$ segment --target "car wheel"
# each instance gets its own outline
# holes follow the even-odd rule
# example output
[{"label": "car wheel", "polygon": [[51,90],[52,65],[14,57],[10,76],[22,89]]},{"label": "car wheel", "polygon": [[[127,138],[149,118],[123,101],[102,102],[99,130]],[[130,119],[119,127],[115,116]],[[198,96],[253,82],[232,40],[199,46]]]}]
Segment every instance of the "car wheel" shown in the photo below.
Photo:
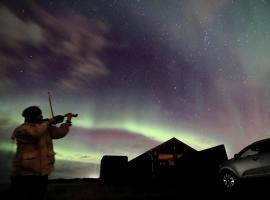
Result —
[{"label": "car wheel", "polygon": [[224,189],[229,190],[227,191],[234,190],[238,185],[238,179],[235,174],[230,171],[223,171],[225,172],[221,173],[220,179],[221,183],[224,188]]}]

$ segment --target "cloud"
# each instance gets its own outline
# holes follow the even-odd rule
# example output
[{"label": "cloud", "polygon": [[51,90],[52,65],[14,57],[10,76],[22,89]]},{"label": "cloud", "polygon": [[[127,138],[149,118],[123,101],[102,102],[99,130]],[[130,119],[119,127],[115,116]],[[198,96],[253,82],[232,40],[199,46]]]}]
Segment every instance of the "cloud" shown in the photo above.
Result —
[{"label": "cloud", "polygon": [[10,142],[10,138],[13,130],[18,126],[18,122],[7,113],[2,111],[0,111],[0,141],[2,142],[6,141]]},{"label": "cloud", "polygon": [[[186,13],[185,14],[187,19],[193,18],[196,22],[195,24],[199,24],[204,28],[206,28],[214,22],[217,17],[218,14],[232,4],[231,0],[218,0],[220,1],[212,0],[200,0],[198,1],[187,1]],[[192,23],[190,24],[194,24],[195,21]]]},{"label": "cloud", "polygon": [[69,149],[75,149],[80,151],[82,156],[85,158],[87,152],[95,152],[101,156],[106,154],[117,155],[127,155],[129,158],[137,156],[146,151],[160,144],[160,142],[143,135],[123,130],[115,129],[86,129],[74,127],[70,133],[66,138],[69,142],[65,142],[64,147],[67,143]]},{"label": "cloud", "polygon": [[34,22],[24,21],[17,16],[10,10],[6,7],[0,5],[0,24],[2,28],[0,30],[1,46],[3,45],[13,49],[14,50],[23,48],[22,47],[24,43],[36,46],[43,43],[45,38],[44,37],[44,32],[42,28],[37,24]]},{"label": "cloud", "polygon": [[46,89],[57,88],[60,90],[71,90],[84,89],[91,85],[97,78],[105,76],[109,73],[101,56],[107,47],[111,45],[107,37],[109,30],[106,24],[97,20],[91,20],[79,15],[69,14],[62,16],[55,16],[38,6],[27,3],[31,12],[31,18],[26,21],[18,16],[15,12],[0,4],[0,26],[2,27],[0,31],[0,47],[1,69],[0,92],[6,92],[11,88],[16,88],[18,84],[21,87],[29,87],[37,86]]},{"label": "cloud", "polygon": [[[17,17],[11,10],[4,6],[0,4],[0,54],[0,92],[7,92],[9,88],[13,88],[16,84],[14,79],[9,76],[10,72],[14,69],[14,66],[22,64],[22,61],[15,55],[22,54],[24,44],[25,45],[30,45],[36,47],[44,42],[44,33],[41,27],[39,27],[36,23],[30,22],[26,22]],[[8,48],[8,52],[12,52],[12,54],[6,52]]]},{"label": "cloud", "polygon": [[[51,179],[64,178],[68,179],[73,178],[95,178],[99,177],[100,163],[97,164],[93,163],[76,162],[70,161],[65,161],[56,159],[55,165],[55,169],[52,173],[49,178]],[[0,151],[0,183],[6,183],[9,181],[10,177],[11,170],[12,156],[10,153]]]},{"label": "cloud", "polygon": [[[6,72],[7,72],[6,68],[2,67],[4,68],[0,67],[0,92],[2,93],[7,92],[8,88],[14,87],[15,85],[13,81],[9,78],[6,76]],[[0,54],[1,65],[6,62],[5,61],[3,58],[3,60],[1,59],[3,56],[1,54],[0,52]]]},{"label": "cloud", "polygon": [[60,160],[56,160],[55,169],[52,174],[51,173],[50,179],[63,178],[95,178],[99,177],[100,164],[88,163],[78,162],[64,161]]},{"label": "cloud", "polygon": [[[94,77],[107,75],[108,71],[105,66],[99,55],[104,49],[110,45],[110,42],[105,38],[109,31],[106,25],[100,21],[88,20],[81,16],[77,15],[73,15],[66,17],[56,17],[41,9],[37,9],[37,14],[41,24],[45,27],[47,27],[47,39],[48,43],[46,45],[49,50],[55,57],[68,59],[69,63],[66,69],[65,77],[59,80],[60,86],[66,89],[80,89],[90,79]],[[57,68],[62,69],[62,67],[55,66]]]}]

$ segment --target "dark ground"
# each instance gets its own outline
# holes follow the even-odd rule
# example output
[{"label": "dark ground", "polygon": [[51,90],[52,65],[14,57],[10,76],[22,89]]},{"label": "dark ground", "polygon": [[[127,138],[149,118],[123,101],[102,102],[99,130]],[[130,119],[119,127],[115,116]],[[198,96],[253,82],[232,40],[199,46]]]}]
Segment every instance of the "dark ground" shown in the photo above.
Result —
[{"label": "dark ground", "polygon": [[[186,182],[177,184],[175,183],[161,183],[163,184],[155,183],[147,184],[146,182],[129,184],[102,183],[97,179],[75,179],[71,180],[54,180],[49,183],[47,193],[47,200],[100,200],[133,200],[174,199],[238,199],[268,199],[270,190],[270,182],[267,180],[248,181],[242,184],[242,186],[233,192],[226,192],[217,185],[213,183],[211,184],[205,182],[190,183]],[[0,190],[2,199],[9,199],[10,193],[9,188],[9,184],[1,184]]]}]

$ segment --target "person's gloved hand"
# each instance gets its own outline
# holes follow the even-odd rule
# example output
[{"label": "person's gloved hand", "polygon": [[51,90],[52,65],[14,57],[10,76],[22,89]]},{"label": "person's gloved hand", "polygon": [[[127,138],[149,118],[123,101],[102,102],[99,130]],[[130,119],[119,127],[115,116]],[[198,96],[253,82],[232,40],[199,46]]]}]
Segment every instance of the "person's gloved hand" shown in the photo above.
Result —
[{"label": "person's gloved hand", "polygon": [[52,119],[54,119],[56,124],[61,123],[64,121],[64,116],[62,115],[56,115],[58,116],[54,116],[54,118]]}]

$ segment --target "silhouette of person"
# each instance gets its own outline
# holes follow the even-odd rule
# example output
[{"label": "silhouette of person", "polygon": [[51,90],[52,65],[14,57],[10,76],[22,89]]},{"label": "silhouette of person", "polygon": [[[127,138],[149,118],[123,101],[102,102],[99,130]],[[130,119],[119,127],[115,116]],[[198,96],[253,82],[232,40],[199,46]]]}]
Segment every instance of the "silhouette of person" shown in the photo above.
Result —
[{"label": "silhouette of person", "polygon": [[[43,120],[42,112],[40,108],[36,106],[30,106],[21,113],[25,120],[22,124],[15,129],[12,135],[12,139],[16,140],[17,149],[12,161],[11,182],[11,187],[13,199],[26,199],[33,200],[31,199],[40,200],[45,198],[48,177],[54,168],[55,154],[53,148],[53,144],[52,139],[57,139],[62,138],[68,134],[71,123],[72,113],[66,114],[67,120],[63,123],[65,117],[60,115],[51,119]],[[56,126],[57,122],[62,124],[60,126]]]}]

